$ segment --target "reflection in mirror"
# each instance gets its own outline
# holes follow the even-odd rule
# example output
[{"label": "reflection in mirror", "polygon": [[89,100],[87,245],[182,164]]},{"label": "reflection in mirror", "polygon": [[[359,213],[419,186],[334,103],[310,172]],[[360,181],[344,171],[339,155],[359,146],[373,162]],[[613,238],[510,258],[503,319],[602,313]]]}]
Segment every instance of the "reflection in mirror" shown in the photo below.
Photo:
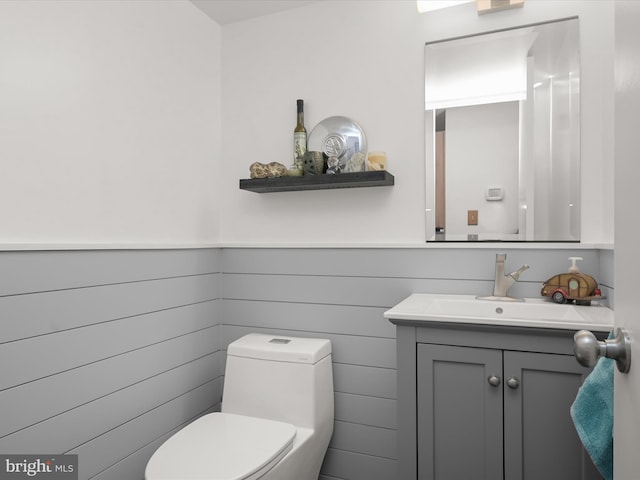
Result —
[{"label": "reflection in mirror", "polygon": [[573,18],[484,34],[429,43],[425,47],[425,115],[427,175],[427,241],[580,241],[580,160],[579,41],[578,18]]}]

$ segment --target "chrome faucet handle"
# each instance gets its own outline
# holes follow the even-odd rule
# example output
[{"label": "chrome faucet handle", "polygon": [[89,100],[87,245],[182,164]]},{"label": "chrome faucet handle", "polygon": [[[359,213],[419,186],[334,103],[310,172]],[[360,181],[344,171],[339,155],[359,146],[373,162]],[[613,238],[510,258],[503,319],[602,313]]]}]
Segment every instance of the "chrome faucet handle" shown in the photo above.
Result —
[{"label": "chrome faucet handle", "polygon": [[510,274],[508,275],[510,276],[517,280],[519,277],[521,273],[530,268],[530,266],[525,264],[517,270],[513,272]]}]

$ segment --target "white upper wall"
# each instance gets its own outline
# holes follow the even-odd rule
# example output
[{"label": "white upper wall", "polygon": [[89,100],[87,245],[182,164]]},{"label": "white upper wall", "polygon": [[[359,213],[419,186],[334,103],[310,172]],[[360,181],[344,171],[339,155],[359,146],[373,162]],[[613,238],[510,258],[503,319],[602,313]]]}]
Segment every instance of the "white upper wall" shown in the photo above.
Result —
[{"label": "white upper wall", "polygon": [[1,0],[0,4],[0,219],[0,245],[35,245],[199,245],[219,242],[218,199],[217,190],[220,146],[221,48],[221,28],[189,2],[178,0],[119,1],[115,0],[68,1]]},{"label": "white upper wall", "polygon": [[[320,244],[423,244],[425,237],[425,205],[423,45],[427,41],[576,15],[581,18],[583,243],[611,242],[613,229],[613,101],[613,6],[609,0],[527,0],[523,8],[478,17],[472,4],[420,16],[413,0],[330,0],[220,28],[187,0],[94,0],[90,1],[4,0],[0,2],[0,196],[0,248],[107,245],[160,246]],[[253,161],[290,163],[296,98],[304,98],[307,131],[327,116],[346,115],[358,121],[366,132],[370,150],[388,151],[388,170],[395,175],[395,187],[260,194],[238,190],[238,180],[249,176],[248,167]]]},{"label": "white upper wall", "polygon": [[[478,16],[473,3],[426,14],[418,14],[413,0],[327,0],[304,7],[223,27],[223,175],[218,185],[225,201],[221,213],[222,244],[301,244],[422,243],[425,239],[425,200],[423,51],[424,42],[579,15],[581,35],[582,151],[582,241],[586,243],[612,242],[613,223],[613,123],[613,6],[611,1],[527,0],[523,8]],[[350,116],[363,127],[371,150],[385,150],[388,154],[388,169],[395,177],[395,187],[260,194],[239,190],[238,179],[249,177],[248,167],[253,161],[291,163],[292,134],[295,123],[295,99],[305,99],[305,122],[308,132],[324,118],[335,115]]]}]

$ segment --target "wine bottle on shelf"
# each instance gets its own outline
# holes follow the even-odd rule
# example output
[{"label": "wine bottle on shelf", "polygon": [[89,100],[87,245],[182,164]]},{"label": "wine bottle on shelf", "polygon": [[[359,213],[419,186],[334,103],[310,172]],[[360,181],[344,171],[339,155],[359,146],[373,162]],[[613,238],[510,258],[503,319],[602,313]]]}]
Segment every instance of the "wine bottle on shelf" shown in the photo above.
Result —
[{"label": "wine bottle on shelf", "polygon": [[302,171],[304,162],[303,158],[307,148],[307,133],[304,124],[304,108],[302,99],[297,99],[297,123],[294,130],[293,141],[293,145],[294,165]]}]

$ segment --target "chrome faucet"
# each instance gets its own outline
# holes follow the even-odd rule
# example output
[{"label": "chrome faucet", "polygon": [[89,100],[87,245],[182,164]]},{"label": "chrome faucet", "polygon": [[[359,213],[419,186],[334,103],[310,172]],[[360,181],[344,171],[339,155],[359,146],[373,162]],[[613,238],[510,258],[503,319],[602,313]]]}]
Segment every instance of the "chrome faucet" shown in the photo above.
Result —
[{"label": "chrome faucet", "polygon": [[495,273],[493,296],[477,297],[479,299],[510,301],[524,301],[521,299],[507,296],[508,289],[518,280],[521,273],[529,268],[529,265],[524,265],[515,271],[505,275],[505,268],[506,254],[502,253],[496,254]]}]

